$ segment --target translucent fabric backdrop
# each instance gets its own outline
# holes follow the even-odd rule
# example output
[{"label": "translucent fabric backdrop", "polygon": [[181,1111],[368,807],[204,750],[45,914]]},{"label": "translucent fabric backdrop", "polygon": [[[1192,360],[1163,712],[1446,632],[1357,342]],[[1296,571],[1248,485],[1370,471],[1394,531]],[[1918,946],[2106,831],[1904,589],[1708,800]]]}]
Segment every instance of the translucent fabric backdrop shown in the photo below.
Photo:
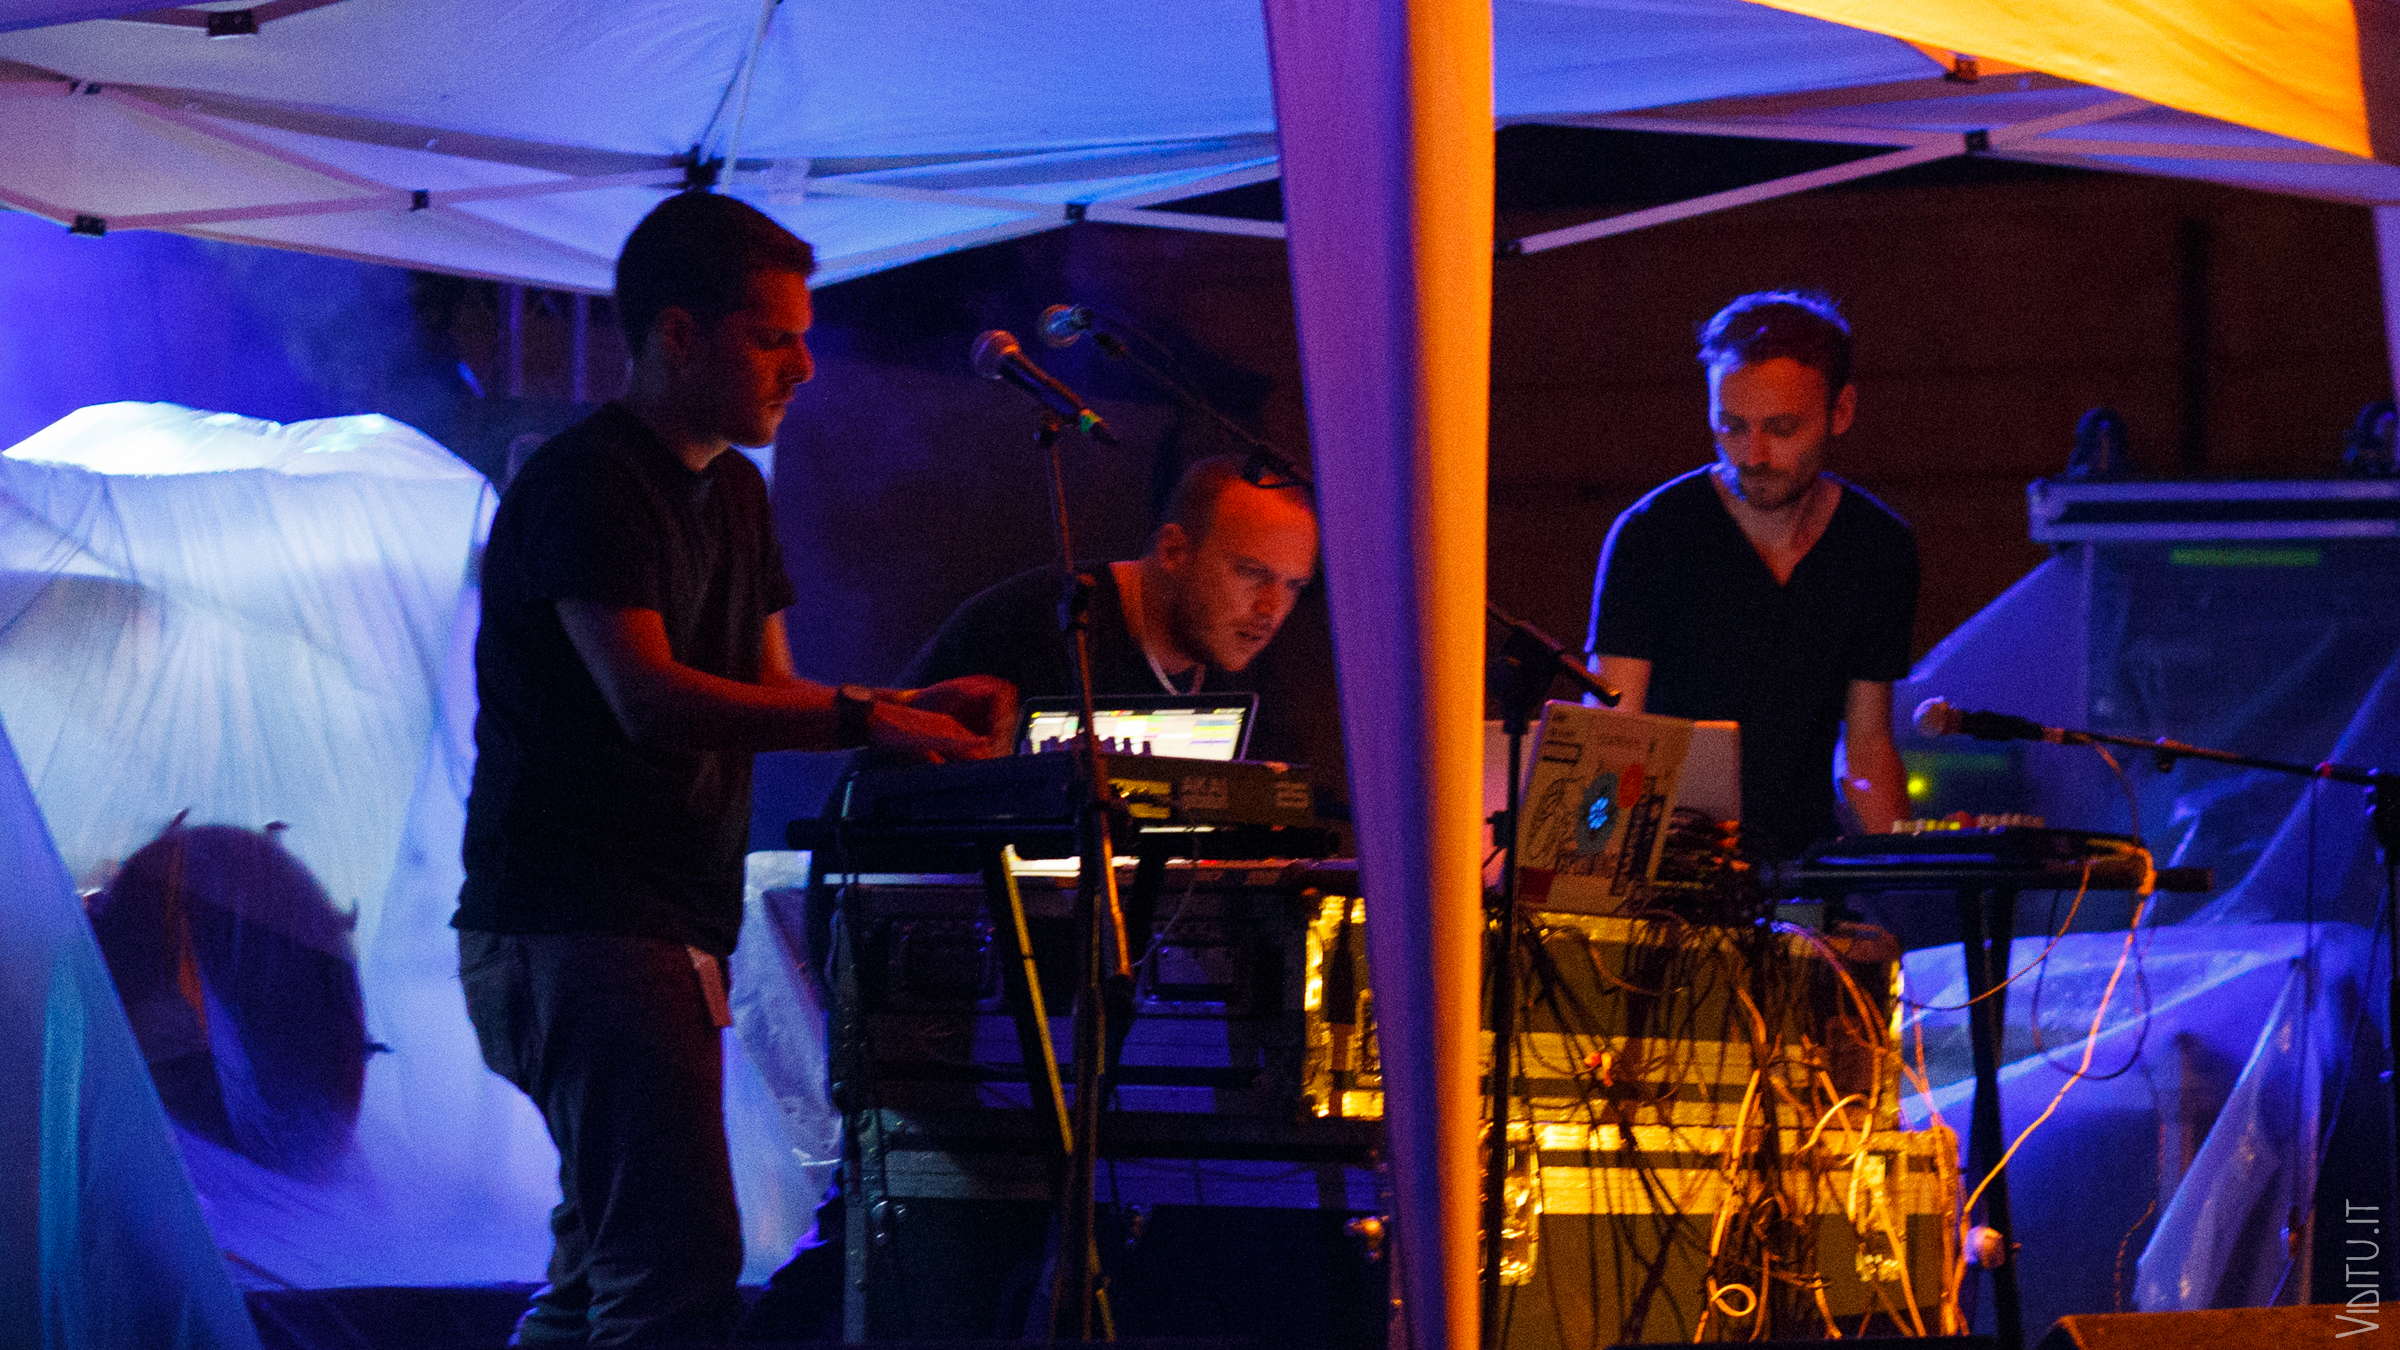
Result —
[{"label": "translucent fabric backdrop", "polygon": [[[2124,959],[2089,1068],[2009,1165],[2030,1329],[2062,1313],[2309,1302],[2312,1270],[2309,1216],[2322,1168],[2338,1207],[2338,1186],[2382,1186],[2379,1158],[2387,1114],[2384,934],[2374,928],[2384,895],[2360,789],[2186,760],[2163,773],[2147,753],[2119,751],[2131,793],[2089,749],[2022,743],[1993,746],[1956,739],[1903,741],[1914,770],[1946,808],[2039,812],[2052,826],[2142,833],[2161,863],[2213,867],[2211,894],[2159,896],[2150,920],[2167,925],[2125,947],[2126,898],[2095,896],[2044,966],[2009,989],[2002,1094],[2009,1139],[2040,1115],[2077,1068],[2110,976]],[[2400,767],[2400,547],[2388,539],[2079,545],[2046,562],[1933,651],[1898,692],[1903,709],[1928,696],[2053,724],[2190,743],[2290,761]],[[1946,896],[1885,901],[1882,918],[1950,941],[1908,954],[1910,997],[1935,1007],[1921,1021],[1935,1092],[1913,1108],[1937,1107],[1962,1134],[1971,1099],[1960,954]],[[2031,893],[2022,899],[2012,971],[2041,958],[2067,906]],[[2336,1126],[2364,1144],[2327,1154]]]},{"label": "translucent fabric backdrop", "polygon": [[[548,1250],[547,1211],[557,1198],[555,1153],[531,1104],[483,1067],[457,981],[453,931],[464,798],[472,770],[474,566],[496,497],[483,476],[411,428],[375,415],[285,425],[158,404],[112,404],[77,411],[0,457],[0,711],[70,875],[89,888],[181,811],[194,823],[286,824],[279,838],[358,919],[353,937],[373,1054],[354,1145],[325,1178],[287,1176],[180,1128],[174,1131],[211,1234],[240,1283],[261,1287],[475,1284],[540,1278]],[[778,1089],[770,1090],[735,1037],[727,1036],[728,1117],[754,1281],[774,1271],[808,1227],[832,1154],[781,1051],[810,1040],[813,994],[764,939],[743,957],[737,991],[747,1021],[765,1009],[790,1026],[769,1049]]]},{"label": "translucent fabric backdrop", "polygon": [[140,1346],[168,1350],[254,1350],[258,1343],[195,1204],[170,1128],[65,870],[46,832],[4,730],[0,730],[0,1140],[8,1202],[0,1212],[0,1344],[59,1350],[96,1346]]}]

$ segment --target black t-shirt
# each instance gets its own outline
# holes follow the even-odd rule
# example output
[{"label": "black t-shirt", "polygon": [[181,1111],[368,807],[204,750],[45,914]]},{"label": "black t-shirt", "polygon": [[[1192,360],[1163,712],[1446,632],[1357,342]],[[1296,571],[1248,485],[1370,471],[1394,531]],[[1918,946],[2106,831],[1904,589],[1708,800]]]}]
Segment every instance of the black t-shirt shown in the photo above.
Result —
[{"label": "black t-shirt", "polygon": [[[905,668],[899,683],[912,688],[970,674],[991,674],[1014,684],[1023,698],[1067,696],[1075,692],[1067,650],[1059,629],[1059,605],[1063,584],[1056,566],[1021,573],[971,597],[957,609]],[[1241,673],[1208,668],[1200,692],[1247,692],[1259,695],[1259,710],[1247,751],[1249,758],[1308,764],[1310,741],[1298,724],[1308,705],[1291,689],[1277,654],[1281,634]],[[1079,569],[1095,579],[1088,620],[1094,691],[1097,697],[1152,695],[1168,693],[1129,628],[1111,565],[1085,562]]]},{"label": "black t-shirt", "polygon": [[565,598],[660,613],[675,661],[713,675],[754,683],[760,675],[765,620],[796,599],[772,532],[765,480],[744,454],[728,451],[694,474],[631,412],[612,403],[541,447],[510,484],[495,517],[482,567],[482,620],[477,640],[478,750],[465,831],[466,878],[454,927],[499,932],[605,931],[670,939],[724,955],[732,950],[740,921],[751,768],[750,753],[634,746],[625,735],[557,617],[556,602]]},{"label": "black t-shirt", "polygon": [[1881,502],[1846,482],[1826,531],[1780,586],[1726,508],[1703,467],[1648,493],[1615,521],[1599,561],[1587,645],[1592,651],[1651,662],[1645,711],[1692,719],[1731,719],[1741,723],[1743,836],[1751,852],[1787,857],[1838,831],[1832,761],[1851,681],[1892,682],[1907,675],[1920,571],[1911,527]]}]

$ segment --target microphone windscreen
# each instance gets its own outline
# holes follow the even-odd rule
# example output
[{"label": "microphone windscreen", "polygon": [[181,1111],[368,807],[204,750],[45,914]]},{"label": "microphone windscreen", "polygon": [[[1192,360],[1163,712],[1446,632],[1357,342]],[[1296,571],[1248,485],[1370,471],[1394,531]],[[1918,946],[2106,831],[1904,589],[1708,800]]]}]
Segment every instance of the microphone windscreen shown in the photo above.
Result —
[{"label": "microphone windscreen", "polygon": [[970,356],[971,366],[975,373],[983,378],[997,380],[1003,378],[1003,371],[1007,362],[1021,351],[1018,341],[1008,331],[995,329],[981,334],[972,345]]},{"label": "microphone windscreen", "polygon": [[1042,311],[1038,325],[1043,339],[1049,346],[1062,349],[1070,346],[1093,325],[1088,308],[1077,305],[1055,304]]},{"label": "microphone windscreen", "polygon": [[1961,724],[1961,712],[1938,696],[1924,700],[1918,705],[1913,714],[1913,723],[1919,734],[1931,737],[1957,734]]}]

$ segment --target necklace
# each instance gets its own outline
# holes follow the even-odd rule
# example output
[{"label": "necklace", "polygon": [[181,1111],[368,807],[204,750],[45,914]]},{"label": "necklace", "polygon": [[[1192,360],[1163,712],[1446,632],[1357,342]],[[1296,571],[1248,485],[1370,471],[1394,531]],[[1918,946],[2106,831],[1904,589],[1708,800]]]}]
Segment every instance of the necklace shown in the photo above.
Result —
[{"label": "necklace", "polygon": [[1119,575],[1118,582],[1120,608],[1130,633],[1163,690],[1171,695],[1187,696],[1199,693],[1207,669],[1204,663],[1194,663],[1190,688],[1179,688],[1166,672],[1148,642],[1141,621],[1141,585],[1138,570],[1129,569],[1130,575]]},{"label": "necklace", "polygon": [[1154,675],[1167,694],[1188,696],[1199,693],[1207,669],[1204,664],[1196,664],[1193,668],[1192,681],[1189,689],[1179,689],[1165,671],[1147,645],[1143,643],[1143,652]]}]

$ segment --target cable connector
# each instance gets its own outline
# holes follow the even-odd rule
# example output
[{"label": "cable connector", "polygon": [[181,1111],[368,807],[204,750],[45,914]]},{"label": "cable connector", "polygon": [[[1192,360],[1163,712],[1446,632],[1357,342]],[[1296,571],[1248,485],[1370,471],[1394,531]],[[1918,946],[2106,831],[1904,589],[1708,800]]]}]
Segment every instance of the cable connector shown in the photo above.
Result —
[{"label": "cable connector", "polygon": [[684,191],[711,190],[719,183],[724,166],[723,158],[704,159],[700,147],[696,146],[678,159],[686,173],[681,186]]}]

